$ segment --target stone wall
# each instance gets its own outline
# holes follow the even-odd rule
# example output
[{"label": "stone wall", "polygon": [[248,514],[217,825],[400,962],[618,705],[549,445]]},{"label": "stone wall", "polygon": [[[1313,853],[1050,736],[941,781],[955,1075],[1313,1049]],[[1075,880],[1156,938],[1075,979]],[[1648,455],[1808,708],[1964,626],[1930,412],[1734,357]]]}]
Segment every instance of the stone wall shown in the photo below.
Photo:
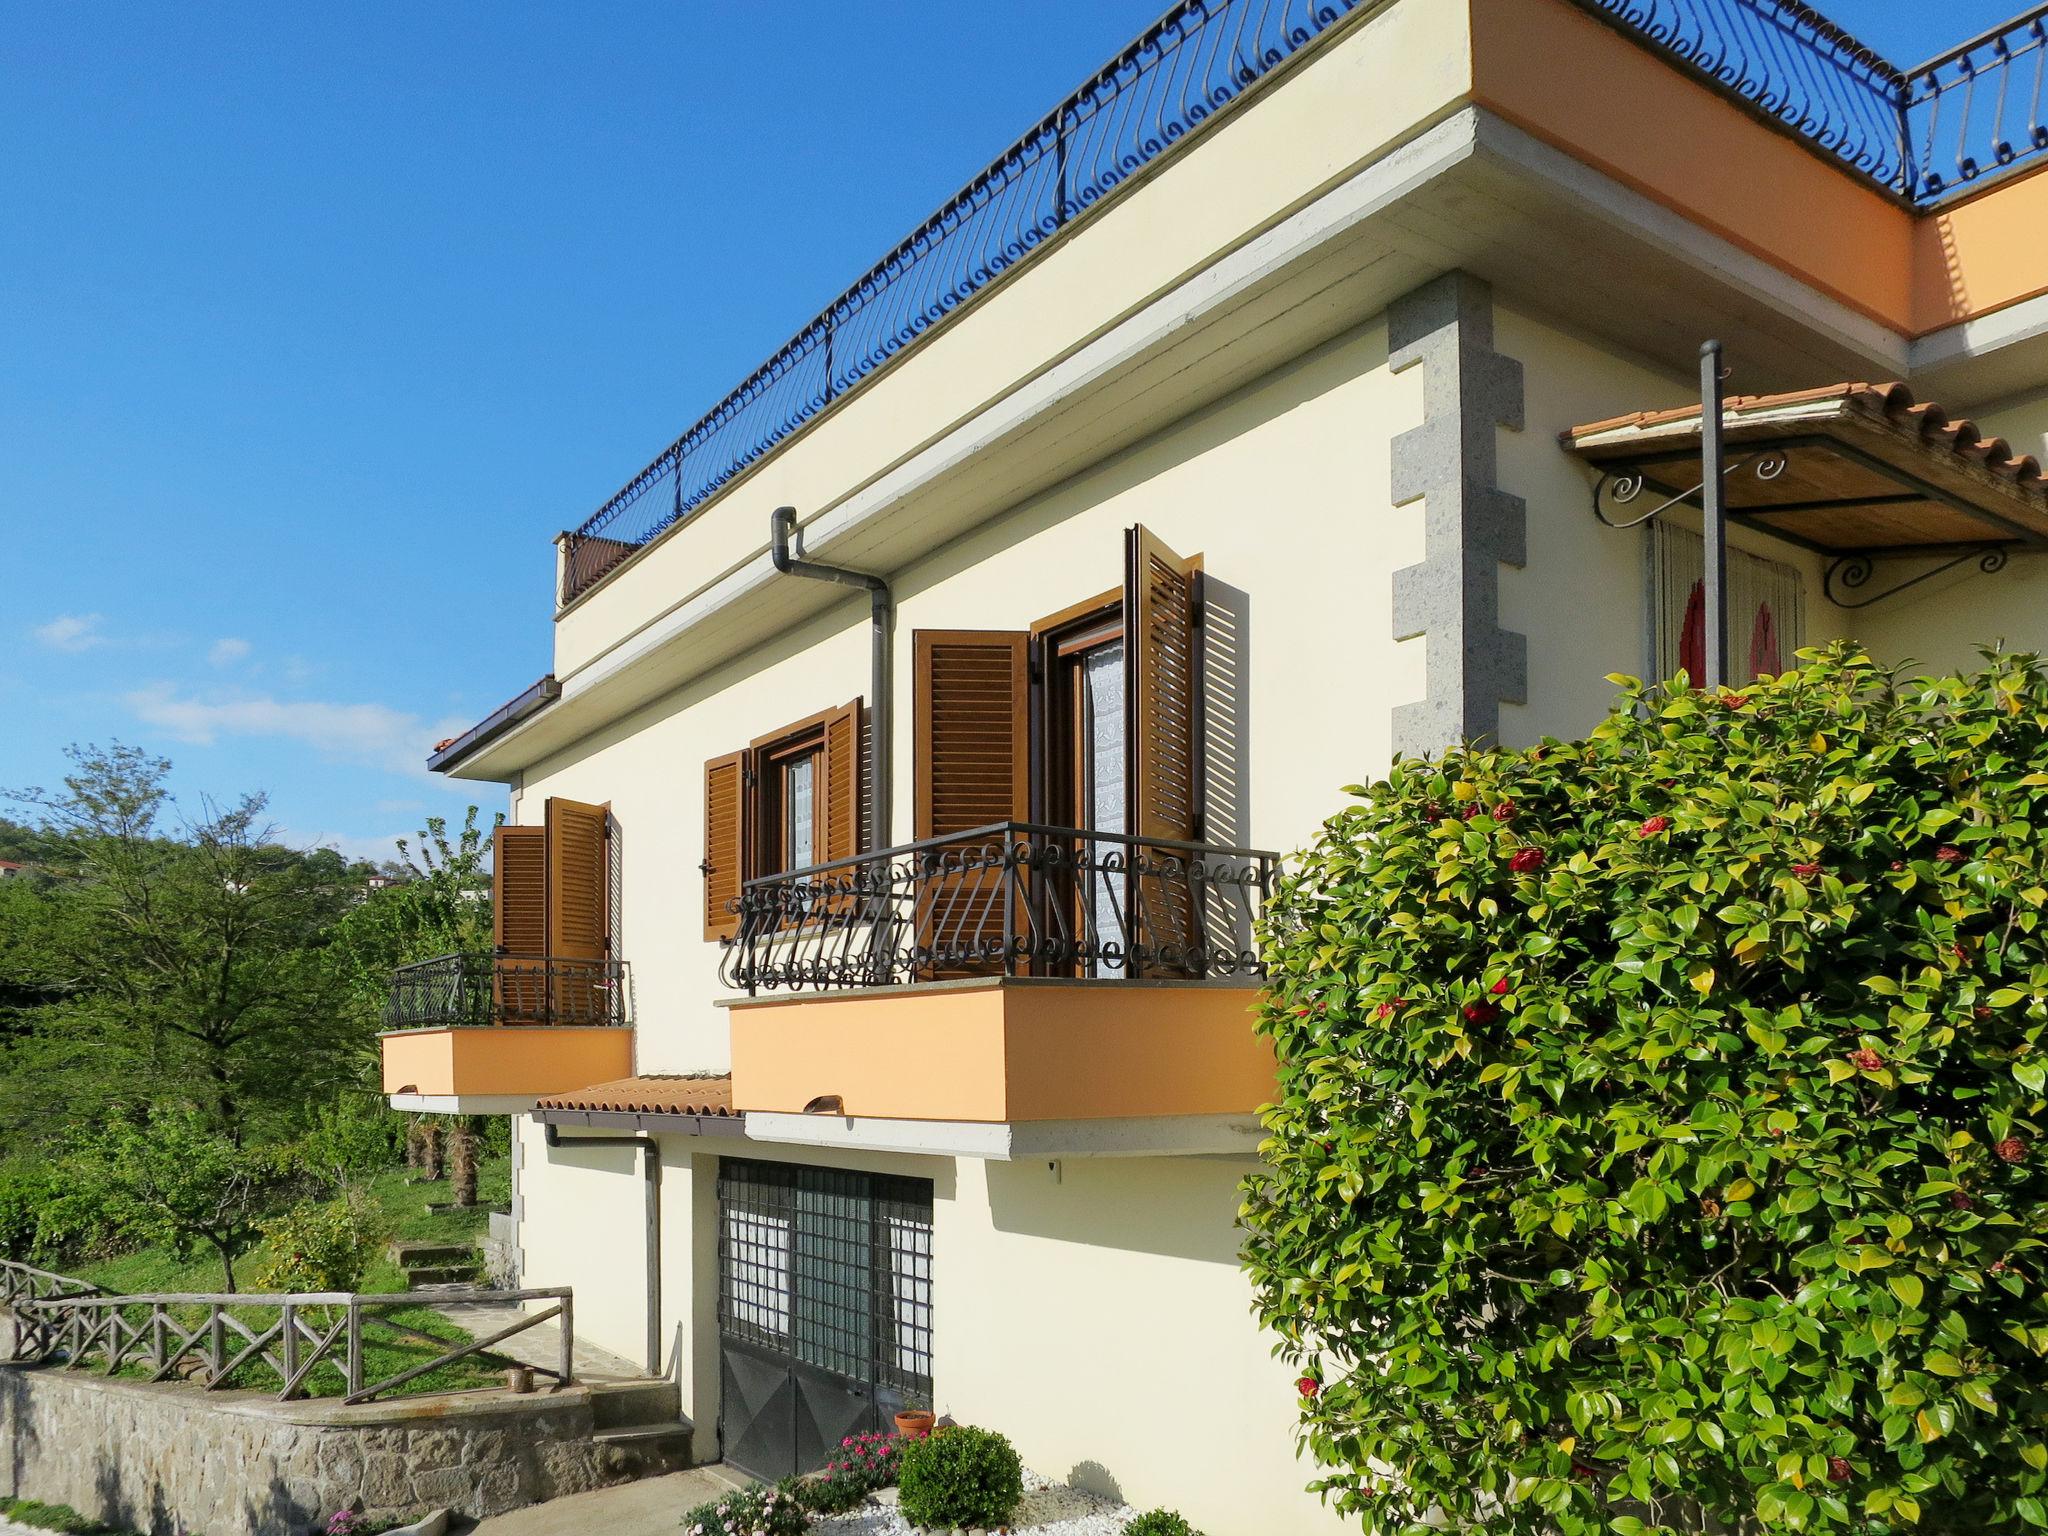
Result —
[{"label": "stone wall", "polygon": [[68,1505],[106,1522],[159,1536],[296,1536],[357,1501],[370,1516],[400,1517],[439,1507],[479,1517],[685,1465],[665,1449],[625,1452],[594,1443],[590,1393],[581,1387],[527,1396],[487,1392],[350,1408],[322,1402],[284,1404],[254,1393],[206,1393],[185,1384],[136,1384],[56,1367],[0,1366],[0,1494]]}]

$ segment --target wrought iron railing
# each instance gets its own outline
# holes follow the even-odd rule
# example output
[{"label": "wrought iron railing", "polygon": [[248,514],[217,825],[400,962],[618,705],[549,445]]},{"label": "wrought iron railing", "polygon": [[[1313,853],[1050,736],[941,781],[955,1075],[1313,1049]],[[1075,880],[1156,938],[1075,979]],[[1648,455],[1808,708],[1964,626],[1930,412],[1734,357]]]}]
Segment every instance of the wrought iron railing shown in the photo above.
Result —
[{"label": "wrought iron railing", "polygon": [[867,988],[984,975],[1113,980],[1200,980],[1263,975],[1253,930],[1277,871],[1278,855],[1269,852],[1022,823],[996,824],[747,882],[737,902],[740,929],[723,954],[725,984],[746,990]]},{"label": "wrought iron railing", "polygon": [[2048,5],[2040,6],[1911,70],[1907,103],[1914,145],[1914,182],[1905,190],[1925,202],[1964,189],[1983,178],[2048,149],[2048,123],[2043,114],[2044,65],[2048,65]]},{"label": "wrought iron railing", "polygon": [[564,540],[561,599],[565,605],[652,537],[683,519],[751,464],[1063,227],[1086,214],[1117,186],[1191,133],[1367,0],[1181,0],[862,276]]},{"label": "wrought iron railing", "polygon": [[2044,60],[2048,60],[2048,5],[2040,6],[1910,70],[1889,62],[1812,7],[1793,0],[1577,0],[1581,5],[1667,54],[1723,91],[1776,119],[1891,192],[1924,205],[1956,193],[1990,175],[2048,149],[2048,125],[2043,118]]},{"label": "wrought iron railing", "polygon": [[497,954],[450,954],[398,968],[393,975],[384,1015],[385,1028],[545,1025],[622,1026],[630,1022],[630,975],[625,961]]}]

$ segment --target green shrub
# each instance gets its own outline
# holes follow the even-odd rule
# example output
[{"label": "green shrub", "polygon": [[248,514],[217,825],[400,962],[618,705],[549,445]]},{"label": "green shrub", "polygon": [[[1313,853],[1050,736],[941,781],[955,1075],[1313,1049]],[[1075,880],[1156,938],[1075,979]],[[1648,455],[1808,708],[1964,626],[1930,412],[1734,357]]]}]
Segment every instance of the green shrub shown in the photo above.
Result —
[{"label": "green shrub", "polygon": [[1974,676],[1900,686],[1861,655],[1837,649],[1779,680],[1720,695],[1626,684],[1618,709],[1585,741],[1401,763],[1333,819],[1276,895],[1264,940],[1272,978],[1260,1020],[1284,1063],[1261,1176],[1246,1184],[1247,1259],[1262,1316],[1297,1367],[1304,1444],[1329,1472],[1315,1485],[1372,1533],[1407,1531],[1427,1519],[1496,1532],[1634,1535],[1712,1519],[1742,1530],[2006,1532],[2048,1525],[2048,1213],[2042,1202],[2048,1011],[2048,686],[2031,658],[1994,657]]},{"label": "green shrub", "polygon": [[0,1258],[21,1262],[33,1262],[44,1255],[38,1243],[42,1212],[57,1196],[60,1186],[54,1174],[46,1165],[13,1162],[0,1166]]},{"label": "green shrub", "polygon": [[1175,1511],[1156,1509],[1137,1516],[1123,1526],[1123,1536],[1203,1536],[1185,1518]]},{"label": "green shrub", "polygon": [[352,1291],[358,1289],[389,1233],[387,1217],[374,1199],[358,1187],[330,1201],[301,1203],[260,1225],[267,1249],[256,1275],[257,1286],[270,1291]]},{"label": "green shrub", "polygon": [[135,1536],[127,1528],[111,1526],[80,1513],[66,1505],[52,1505],[33,1500],[0,1498],[0,1517],[22,1525],[58,1533],[62,1536]]},{"label": "green shrub", "polygon": [[1022,1495],[1022,1463],[1007,1438],[996,1432],[969,1426],[944,1426],[923,1439],[903,1443],[897,1468],[901,1514],[915,1526],[948,1528],[959,1526],[994,1528],[1007,1522]]},{"label": "green shrub", "polygon": [[801,1536],[811,1528],[810,1518],[787,1488],[756,1488],[731,1493],[719,1500],[690,1509],[682,1518],[683,1536]]}]

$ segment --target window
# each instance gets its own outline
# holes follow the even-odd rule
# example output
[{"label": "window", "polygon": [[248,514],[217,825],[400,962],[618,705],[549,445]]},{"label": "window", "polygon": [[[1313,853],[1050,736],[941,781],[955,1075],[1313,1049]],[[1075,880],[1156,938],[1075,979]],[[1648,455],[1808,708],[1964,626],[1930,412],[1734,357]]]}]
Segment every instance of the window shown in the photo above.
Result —
[{"label": "window", "polygon": [[608,808],[550,796],[545,802],[543,823],[535,825],[501,825],[495,830],[493,855],[494,1009],[503,1023],[614,1023],[621,1004],[611,971],[614,842]]},{"label": "window", "polygon": [[[1041,796],[1048,822],[1085,831],[1122,835],[1129,830],[1128,678],[1122,591],[1118,591],[1033,626],[1042,679],[1040,737],[1044,745]],[[1090,975],[1118,975],[1124,970],[1121,880],[1101,868],[1104,854],[1121,854],[1121,845],[1095,841],[1075,849],[1080,867],[1071,896]]]},{"label": "window", "polygon": [[[1731,683],[1782,672],[1795,664],[1796,651],[1803,645],[1803,584],[1796,568],[1731,547],[1727,552],[1727,672]],[[1651,674],[1658,679],[1673,678],[1682,670],[1696,686],[1705,676],[1704,540],[1698,534],[1659,522],[1651,528]]]},{"label": "window", "polygon": [[864,809],[863,704],[857,699],[837,709],[823,711],[756,740],[748,749],[712,759],[705,766],[705,856],[699,867],[704,877],[704,937],[729,940],[738,933],[738,903],[744,881],[846,859],[861,850]]}]

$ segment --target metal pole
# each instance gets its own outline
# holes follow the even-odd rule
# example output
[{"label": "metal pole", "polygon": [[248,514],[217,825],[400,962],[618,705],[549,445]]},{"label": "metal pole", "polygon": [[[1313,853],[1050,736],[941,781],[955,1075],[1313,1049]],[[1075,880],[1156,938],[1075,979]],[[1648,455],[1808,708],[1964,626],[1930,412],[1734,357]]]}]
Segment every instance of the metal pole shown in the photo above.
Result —
[{"label": "metal pole", "polygon": [[1706,688],[1719,689],[1726,685],[1726,523],[1724,501],[1724,452],[1722,440],[1723,383],[1722,347],[1717,340],[1708,340],[1700,349],[1700,376],[1702,407],[1701,447],[1702,503],[1704,515],[1704,561],[1703,584]]}]

